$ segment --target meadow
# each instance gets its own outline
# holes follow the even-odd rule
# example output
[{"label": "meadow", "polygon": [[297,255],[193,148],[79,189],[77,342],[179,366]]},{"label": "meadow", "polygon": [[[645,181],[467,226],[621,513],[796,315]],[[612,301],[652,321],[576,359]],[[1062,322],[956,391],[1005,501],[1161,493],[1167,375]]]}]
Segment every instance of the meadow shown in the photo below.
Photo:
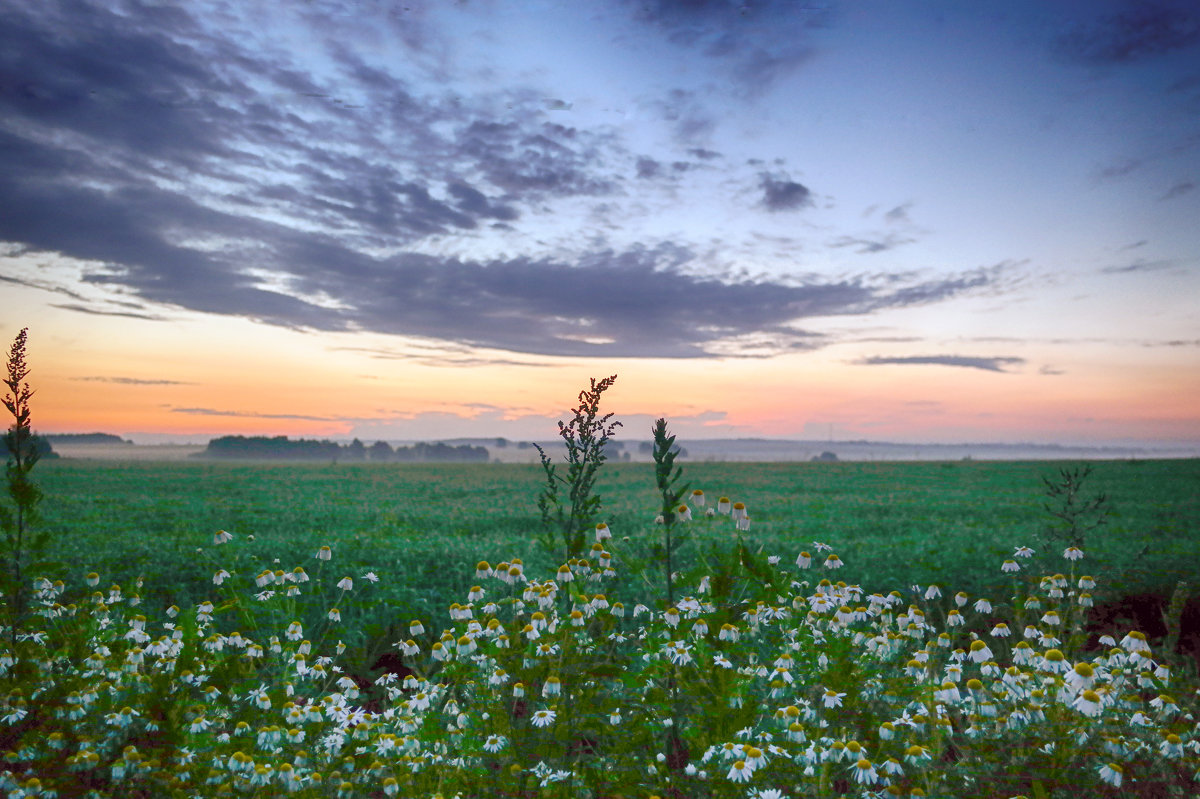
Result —
[{"label": "meadow", "polygon": [[1112,629],[1093,626],[1106,601],[1147,593],[1174,600],[1166,627],[1175,638],[1185,624],[1179,583],[1197,574],[1198,461],[1095,463],[1078,498],[1105,495],[1106,521],[1069,546],[1054,528],[1043,478],[1060,481],[1064,465],[1044,463],[687,464],[674,473],[665,428],[654,453],[667,465],[607,464],[593,488],[604,504],[573,556],[538,544],[540,469],[515,465],[304,465],[45,461],[38,466],[43,526],[53,537],[27,612],[0,634],[0,788],[10,796],[265,796],[592,797],[704,797],[711,799],[948,797],[1193,796],[1200,777],[1199,683],[1194,665],[1136,619],[1106,618]]},{"label": "meadow", "polygon": [[[391,575],[388,604],[400,617],[445,607],[468,588],[474,563],[519,557],[539,568],[554,568],[534,539],[541,526],[536,501],[542,477],[539,467],[513,464],[256,464],[60,460],[40,463],[38,477],[50,500],[42,506],[43,526],[52,532],[60,561],[85,554],[105,580],[125,584],[141,576],[154,586],[161,605],[199,602],[212,592],[198,552],[217,529],[255,538],[249,547],[266,561],[287,552],[332,545],[345,562]],[[953,462],[803,463],[682,463],[689,486],[745,503],[753,520],[748,539],[772,551],[800,550],[816,540],[833,544],[852,565],[852,578],[870,591],[937,582],[951,583],[974,594],[997,592],[1007,584],[997,565],[1018,545],[1037,547],[1052,520],[1043,483],[1074,463],[957,461]],[[1147,594],[1169,595],[1177,582],[1200,572],[1200,460],[1095,462],[1083,492],[1107,495],[1108,519],[1087,541],[1090,559],[1109,576],[1100,598]],[[619,536],[651,536],[657,499],[652,464],[609,463],[598,472],[601,515]]]}]

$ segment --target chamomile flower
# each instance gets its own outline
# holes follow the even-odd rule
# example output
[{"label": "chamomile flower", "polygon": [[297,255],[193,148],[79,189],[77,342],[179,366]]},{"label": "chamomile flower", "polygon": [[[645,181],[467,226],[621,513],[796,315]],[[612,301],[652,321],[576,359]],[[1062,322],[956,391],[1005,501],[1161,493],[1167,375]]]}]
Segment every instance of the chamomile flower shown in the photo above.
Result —
[{"label": "chamomile flower", "polygon": [[555,711],[551,709],[542,709],[535,712],[531,719],[531,723],[536,727],[543,728],[549,726],[555,721],[557,716]]},{"label": "chamomile flower", "polygon": [[331,549],[328,545],[320,547],[315,557],[319,560],[327,561],[331,560],[332,554]]},{"label": "chamomile flower", "polygon": [[871,762],[865,758],[858,760],[851,770],[855,782],[864,785],[872,785],[879,781],[879,777],[878,773]]},{"label": "chamomile flower", "polygon": [[1119,788],[1123,780],[1123,769],[1120,765],[1113,763],[1107,763],[1099,768],[1098,772],[1102,781],[1115,788]]},{"label": "chamomile flower", "polygon": [[843,703],[842,701],[846,694],[845,692],[837,692],[827,688],[822,697],[822,702],[826,708],[832,708],[841,707]]},{"label": "chamomile flower", "polygon": [[727,775],[727,779],[734,782],[746,782],[752,777],[753,769],[745,760],[737,760],[732,765]]}]

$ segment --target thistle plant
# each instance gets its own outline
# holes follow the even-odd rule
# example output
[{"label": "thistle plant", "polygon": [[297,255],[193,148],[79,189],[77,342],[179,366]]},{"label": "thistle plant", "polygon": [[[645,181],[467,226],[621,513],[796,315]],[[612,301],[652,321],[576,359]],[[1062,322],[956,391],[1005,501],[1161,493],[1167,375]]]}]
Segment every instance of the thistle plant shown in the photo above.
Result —
[{"label": "thistle plant", "polygon": [[0,525],[5,535],[5,556],[3,579],[3,595],[5,599],[10,640],[14,642],[25,614],[28,591],[25,582],[26,561],[32,554],[41,553],[48,537],[44,532],[29,538],[29,526],[37,520],[37,507],[43,497],[41,491],[29,475],[41,456],[32,432],[30,401],[34,393],[26,379],[30,372],[26,359],[27,329],[21,329],[10,348],[3,382],[8,390],[2,401],[14,421],[3,439],[7,453],[6,488],[13,508],[0,505]]},{"label": "thistle plant", "polygon": [[598,381],[590,378],[590,387],[580,392],[578,406],[572,409],[572,418],[568,423],[558,422],[558,431],[566,447],[567,456],[566,473],[562,474],[541,446],[535,444],[545,478],[545,484],[538,498],[543,528],[541,541],[548,552],[553,552],[560,546],[566,560],[582,556],[587,534],[597,521],[602,500],[593,490],[599,469],[607,460],[606,446],[620,422],[611,420],[613,413],[600,415],[600,401],[603,393],[615,383],[616,374]]}]

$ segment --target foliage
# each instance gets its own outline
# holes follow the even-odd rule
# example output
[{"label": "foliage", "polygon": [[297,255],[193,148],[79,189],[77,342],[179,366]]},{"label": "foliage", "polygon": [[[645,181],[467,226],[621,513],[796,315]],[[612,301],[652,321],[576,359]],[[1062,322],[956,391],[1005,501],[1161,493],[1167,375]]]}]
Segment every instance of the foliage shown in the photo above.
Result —
[{"label": "foliage", "polygon": [[540,445],[536,445],[546,483],[537,500],[544,531],[541,540],[548,552],[556,549],[560,538],[565,560],[582,555],[587,532],[598,518],[602,499],[593,490],[600,468],[607,460],[606,446],[620,422],[611,421],[612,412],[601,416],[599,409],[602,394],[615,383],[616,374],[597,382],[595,378],[590,378],[590,387],[580,392],[578,406],[572,409],[573,418],[567,423],[558,422],[558,430],[567,450],[567,467],[565,475],[559,473],[556,466]]}]

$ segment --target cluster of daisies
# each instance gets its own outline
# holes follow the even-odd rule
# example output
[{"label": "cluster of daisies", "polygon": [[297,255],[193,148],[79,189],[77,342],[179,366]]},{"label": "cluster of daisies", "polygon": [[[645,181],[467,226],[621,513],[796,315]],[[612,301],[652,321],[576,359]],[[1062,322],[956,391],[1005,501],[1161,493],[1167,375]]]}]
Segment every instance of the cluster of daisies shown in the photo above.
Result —
[{"label": "cluster of daisies", "polygon": [[[348,673],[337,610],[376,575],[346,575],[315,592],[304,564],[243,577],[220,568],[216,586],[245,582],[246,601],[209,602],[186,611],[171,606],[154,620],[135,592],[98,591],[99,575],[86,576],[90,595],[71,601],[62,582],[37,581],[38,630],[0,636],[0,734],[9,744],[0,768],[0,787],[8,796],[125,795],[504,796],[698,795],[720,797],[1050,795],[1124,790],[1159,796],[1193,796],[1200,787],[1200,732],[1193,714],[1198,700],[1138,632],[1090,639],[1084,627],[1095,579],[1078,573],[1085,554],[1074,547],[1063,552],[1063,572],[1030,580],[1036,553],[1022,546],[1000,568],[1012,576],[1013,595],[988,599],[926,586],[883,594],[837,580],[845,564],[829,546],[819,542],[788,558],[763,555],[737,573],[703,576],[665,600],[657,586],[628,577],[608,526],[600,523],[586,557],[572,558],[544,580],[527,574],[521,558],[479,563],[464,602],[452,604],[442,630],[415,620],[395,651],[405,665],[372,677]],[[722,498],[711,506],[696,490],[671,523],[749,526],[745,505]],[[329,604],[299,617],[322,619],[321,630],[307,630],[300,621],[241,612],[282,602]],[[309,556],[323,575],[336,561],[329,546]]]}]

